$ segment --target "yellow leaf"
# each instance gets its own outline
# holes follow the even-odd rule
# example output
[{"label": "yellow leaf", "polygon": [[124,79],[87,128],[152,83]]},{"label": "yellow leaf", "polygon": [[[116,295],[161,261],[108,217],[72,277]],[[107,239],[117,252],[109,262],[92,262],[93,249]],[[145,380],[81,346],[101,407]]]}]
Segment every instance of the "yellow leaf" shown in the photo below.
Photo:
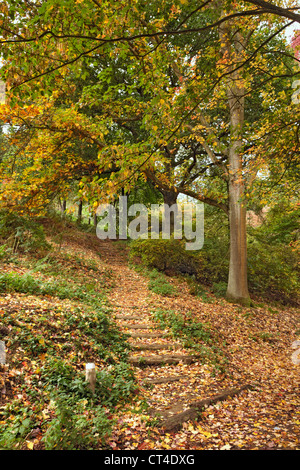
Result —
[{"label": "yellow leaf", "polygon": [[226,444],[219,449],[221,450],[230,450],[231,448],[230,444]]},{"label": "yellow leaf", "polygon": [[26,441],[27,445],[27,448],[31,450],[33,450],[34,446],[34,443],[30,441]]},{"label": "yellow leaf", "polygon": [[48,410],[42,410],[42,416],[44,420],[50,419],[49,418],[50,416],[49,415],[47,411]]}]

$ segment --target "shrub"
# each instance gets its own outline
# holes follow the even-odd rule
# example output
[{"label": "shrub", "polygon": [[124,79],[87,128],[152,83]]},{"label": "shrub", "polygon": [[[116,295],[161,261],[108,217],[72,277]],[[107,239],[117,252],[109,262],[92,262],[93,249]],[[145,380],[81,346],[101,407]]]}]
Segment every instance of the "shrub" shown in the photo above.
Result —
[{"label": "shrub", "polygon": [[205,269],[205,260],[201,252],[186,251],[185,246],[185,241],[172,239],[168,240],[159,239],[159,240],[146,239],[142,240],[141,239],[130,242],[130,255],[131,259],[138,257],[147,266],[155,268],[160,271],[171,271],[185,274],[194,275],[197,277],[201,277]]},{"label": "shrub", "polygon": [[55,404],[55,418],[51,422],[43,438],[46,450],[79,450],[98,448],[103,444],[105,437],[111,433],[113,422],[110,416],[110,410],[129,399],[137,387],[132,370],[126,363],[120,363],[105,370],[97,372],[95,393],[93,396],[88,387],[83,374],[76,373],[71,365],[66,364],[61,360],[52,359],[41,370],[40,380],[49,391],[53,393],[53,400]]},{"label": "shrub", "polygon": [[86,400],[75,402],[71,408],[61,397],[56,403],[56,418],[52,420],[42,440],[44,442],[46,450],[87,450],[98,449],[103,443],[105,437],[111,433],[112,422],[107,411],[101,406],[97,406],[91,409],[86,407]]},{"label": "shrub", "polygon": [[252,291],[259,293],[265,293],[271,295],[280,297],[282,300],[299,295],[300,287],[298,265],[299,262],[297,252],[293,250],[291,246],[263,244],[252,238],[248,246],[248,262],[249,286]]},{"label": "shrub", "polygon": [[213,290],[214,294],[218,297],[225,297],[227,289],[227,283],[221,281],[217,283],[213,283]]},{"label": "shrub", "polygon": [[13,251],[12,249],[5,244],[4,243],[1,247],[0,245],[0,261],[8,262],[14,258]]},{"label": "shrub", "polygon": [[26,218],[28,217],[23,216],[3,210],[0,210],[0,237],[4,240],[6,244],[12,248],[14,252],[18,251],[25,252],[43,252],[50,249],[50,245],[46,240],[43,228],[41,224],[39,224],[37,220]]},{"label": "shrub", "polygon": [[55,296],[61,299],[71,299],[83,301],[87,303],[93,303],[94,297],[96,303],[99,292],[96,291],[94,285],[82,286],[75,284],[65,282],[64,284],[62,280],[55,280],[51,279],[44,282],[35,278],[30,273],[21,274],[14,272],[0,274],[0,292],[16,292],[27,293],[35,295],[50,295]]},{"label": "shrub", "polygon": [[37,294],[41,293],[41,284],[35,278],[28,274],[21,275],[17,273],[12,272],[10,273],[5,273],[0,275],[0,292],[19,292],[33,294]]},{"label": "shrub", "polygon": [[51,358],[47,362],[41,369],[40,374],[40,380],[46,390],[53,392],[58,396],[62,396],[66,400],[73,402],[84,398],[100,404],[103,406],[112,408],[120,403],[125,401],[130,397],[137,387],[134,375],[132,370],[128,364],[121,362],[117,364],[109,366],[106,370],[97,371],[95,394],[92,396],[85,380],[84,374],[78,374],[71,364],[68,364],[61,359]]},{"label": "shrub", "polygon": [[300,284],[299,279],[300,254],[299,235],[299,223],[300,209],[290,205],[289,201],[280,200],[278,204],[268,211],[263,222],[259,227],[248,227],[248,259],[249,287],[251,291],[261,294],[265,294],[270,297],[280,301],[297,303],[299,300]]},{"label": "shrub", "polygon": [[[300,290],[299,273],[299,217],[300,209],[295,210],[280,205],[268,213],[264,224],[256,228],[248,227],[248,275],[250,292],[285,302],[298,303]],[[198,288],[197,284],[209,285],[217,296],[224,296],[226,292],[229,267],[229,233],[227,216],[220,211],[206,206],[204,247],[199,251],[185,251],[185,240],[137,240],[130,243],[130,255],[133,260],[137,256],[144,265],[155,268],[160,271],[187,274],[193,283],[192,292],[196,295],[201,295],[201,289]]]}]

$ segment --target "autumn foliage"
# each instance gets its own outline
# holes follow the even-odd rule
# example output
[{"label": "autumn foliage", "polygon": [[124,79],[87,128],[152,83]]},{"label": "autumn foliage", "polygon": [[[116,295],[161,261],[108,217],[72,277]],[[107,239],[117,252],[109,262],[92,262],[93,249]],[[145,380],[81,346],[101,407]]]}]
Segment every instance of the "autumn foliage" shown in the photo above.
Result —
[{"label": "autumn foliage", "polygon": [[[0,333],[7,344],[11,367],[2,371],[0,386],[2,393],[0,444],[3,448],[109,449],[208,449],[296,448],[296,371],[289,358],[290,343],[300,335],[296,320],[299,303],[299,264],[300,130],[299,83],[300,35],[297,28],[291,44],[284,34],[290,22],[300,20],[296,1],[272,2],[257,0],[248,2],[167,0],[103,2],[95,0],[51,0],[28,2],[5,0],[0,5],[1,83],[6,85],[5,101],[0,102]],[[170,239],[100,242],[94,234],[99,204],[110,202],[119,216],[118,196],[126,196],[131,203],[172,205],[184,200],[205,206],[205,242],[202,250],[187,253],[182,240]],[[184,434],[163,432],[158,426],[153,408],[166,405],[162,412],[165,420],[172,415],[172,395],[184,408],[186,395],[194,406],[203,385],[211,407],[202,411],[203,424],[183,424]],[[160,345],[146,335],[146,344],[135,343],[122,316],[131,317],[133,308],[148,330],[166,327],[179,344],[158,336],[167,349],[153,358]],[[152,397],[143,381],[152,377],[146,366],[160,364],[162,356],[169,367],[165,379],[179,376],[178,385],[161,382]],[[83,361],[96,361],[102,383],[93,398],[87,389],[82,372]],[[220,406],[215,396],[233,400]],[[183,355],[178,364],[177,346]],[[148,415],[145,410],[151,401],[153,405]],[[236,434],[230,418],[236,419]]]}]

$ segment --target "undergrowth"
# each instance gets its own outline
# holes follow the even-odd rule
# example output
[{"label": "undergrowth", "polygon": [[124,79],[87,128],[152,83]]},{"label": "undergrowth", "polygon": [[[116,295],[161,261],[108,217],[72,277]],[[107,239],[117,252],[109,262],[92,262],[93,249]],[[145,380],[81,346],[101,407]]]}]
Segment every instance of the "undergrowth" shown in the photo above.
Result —
[{"label": "undergrowth", "polygon": [[84,301],[85,303],[92,304],[97,303],[103,294],[99,293],[96,287],[90,283],[86,285],[80,285],[76,283],[67,281],[62,278],[41,280],[29,273],[21,274],[17,272],[10,272],[8,273],[4,273],[0,275],[0,292],[17,292],[35,295],[45,295],[57,297],[61,299],[70,299]]},{"label": "undergrowth", "polygon": [[224,373],[226,369],[227,360],[223,352],[220,348],[214,334],[208,325],[198,322],[190,312],[183,315],[170,310],[157,309],[152,313],[154,319],[162,329],[169,328],[173,337],[182,341],[184,347],[191,348],[199,355],[203,363],[209,363],[213,364],[215,371]]},{"label": "undergrowth", "polygon": [[165,274],[160,272],[156,269],[146,268],[145,266],[133,265],[131,266],[137,271],[141,271],[143,275],[147,276],[149,278],[148,287],[150,290],[157,294],[168,297],[173,297],[178,295],[176,287],[169,282],[168,281]]},{"label": "undergrowth", "polygon": [[[9,270],[14,266],[14,271],[4,272],[0,275],[0,294],[14,301],[0,310],[0,339],[5,342],[9,367],[0,369],[0,389],[4,376],[7,398],[0,410],[0,450],[13,450],[29,448],[32,443],[32,432],[40,435],[39,445],[48,450],[106,449],[106,440],[113,428],[117,411],[137,399],[137,386],[131,367],[127,362],[129,347],[126,336],[119,331],[110,318],[110,309],[107,303],[104,288],[111,273],[101,273],[91,260],[83,260],[78,257],[52,253],[39,259],[21,256],[3,249],[1,262],[9,262]],[[86,362],[95,362],[97,377],[95,393],[91,392],[85,380],[84,368]],[[29,303],[22,303],[30,295]]]}]

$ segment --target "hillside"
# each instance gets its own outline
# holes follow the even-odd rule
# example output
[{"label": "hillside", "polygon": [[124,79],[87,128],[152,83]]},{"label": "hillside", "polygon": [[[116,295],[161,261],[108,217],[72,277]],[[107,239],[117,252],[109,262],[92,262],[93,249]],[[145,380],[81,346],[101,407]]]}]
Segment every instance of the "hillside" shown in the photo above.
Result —
[{"label": "hillside", "polygon": [[[299,366],[292,362],[292,343],[300,337],[299,310],[292,307],[260,303],[248,309],[228,302],[207,290],[201,297],[193,295],[189,285],[184,278],[166,276],[129,263],[128,243],[119,241],[100,241],[94,234],[81,231],[69,223],[62,227],[45,226],[52,248],[43,258],[21,254],[2,257],[0,283],[0,338],[6,345],[6,365],[0,366],[1,414],[0,449],[123,449],[127,450],[168,449],[186,450],[229,449],[299,449],[300,400],[299,395]],[[97,384],[94,396],[88,388],[84,376],[85,365],[94,361],[97,372]]]}]

